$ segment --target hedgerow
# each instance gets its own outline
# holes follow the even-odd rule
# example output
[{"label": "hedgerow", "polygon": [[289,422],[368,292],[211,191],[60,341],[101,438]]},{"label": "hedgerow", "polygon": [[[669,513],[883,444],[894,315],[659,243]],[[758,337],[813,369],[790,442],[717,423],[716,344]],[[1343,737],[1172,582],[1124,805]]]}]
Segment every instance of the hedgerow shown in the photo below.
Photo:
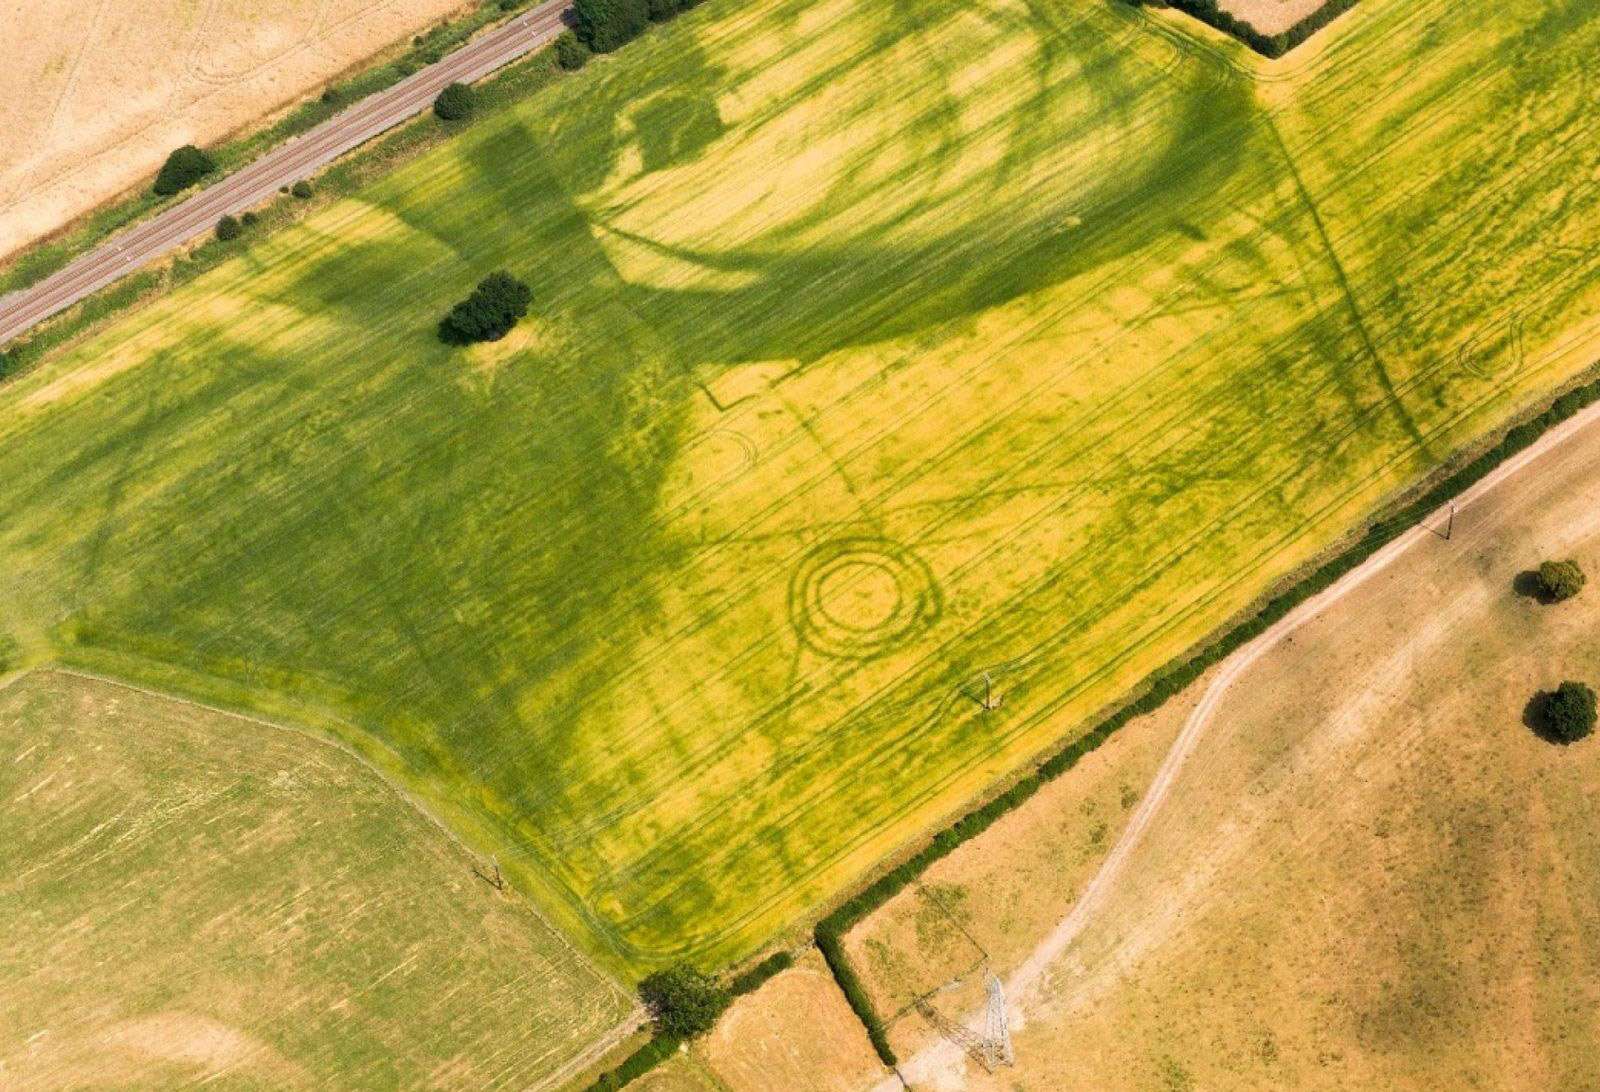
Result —
[{"label": "hedgerow", "polygon": [[[588,1092],[612,1092],[625,1086],[664,1062],[678,1050],[684,1039],[658,1031],[654,1037],[626,1058],[617,1068],[601,1074],[589,1088]],[[793,965],[793,955],[787,951],[778,951],[736,977],[725,987],[728,997],[736,997],[751,993],[779,973]]]},{"label": "hedgerow", "polygon": [[1326,588],[1547,431],[1600,398],[1600,378],[1558,396],[1544,412],[1505,431],[1500,440],[1387,516],[1373,522],[1361,538],[1262,606],[1260,610],[1189,659],[1156,672],[1140,696],[1127,702],[1094,728],[1050,756],[1005,791],[932,836],[928,844],[839,905],[816,925],[813,936],[845,997],[864,1026],[881,1060],[892,1069],[897,1063],[884,1026],[844,950],[842,936],[944,857],[1026,801],[1048,782],[1068,771],[1130,720],[1153,712],[1210,668],[1268,629],[1297,605]]},{"label": "hedgerow", "polygon": [[625,1086],[664,1062],[679,1050],[682,1041],[671,1037],[656,1036],[637,1049],[613,1070],[602,1073],[589,1087],[588,1092],[612,1092]]},{"label": "hedgerow", "polygon": [[736,997],[753,992],[777,974],[793,966],[793,956],[786,950],[775,953],[736,977],[729,984],[729,993]]}]

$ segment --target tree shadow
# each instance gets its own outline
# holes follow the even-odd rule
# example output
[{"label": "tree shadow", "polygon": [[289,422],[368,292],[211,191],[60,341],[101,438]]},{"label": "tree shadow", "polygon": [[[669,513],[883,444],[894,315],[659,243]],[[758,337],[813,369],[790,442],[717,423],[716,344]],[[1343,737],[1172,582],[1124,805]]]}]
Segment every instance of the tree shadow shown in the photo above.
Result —
[{"label": "tree shadow", "polygon": [[1525,570],[1516,574],[1512,582],[1512,589],[1516,595],[1546,605],[1553,604],[1556,600],[1548,594],[1544,584],[1536,570]]}]

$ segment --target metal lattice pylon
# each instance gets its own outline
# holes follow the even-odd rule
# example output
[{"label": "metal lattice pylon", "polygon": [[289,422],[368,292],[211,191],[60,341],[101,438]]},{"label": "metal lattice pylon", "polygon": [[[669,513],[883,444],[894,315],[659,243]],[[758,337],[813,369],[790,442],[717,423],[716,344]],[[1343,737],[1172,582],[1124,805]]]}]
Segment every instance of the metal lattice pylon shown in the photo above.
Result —
[{"label": "metal lattice pylon", "polygon": [[995,1064],[1006,1066],[1014,1066],[1015,1058],[1009,1028],[1008,1017],[1002,983],[998,976],[991,971],[986,977],[987,1012],[985,1044],[992,1056]]},{"label": "metal lattice pylon", "polygon": [[932,1006],[928,998],[919,999],[914,1007],[942,1036],[962,1049],[987,1071],[992,1072],[995,1068],[1014,1065],[1015,1059],[1011,1040],[1002,983],[993,972],[988,972],[985,983],[987,999],[984,1030],[981,1034],[959,1022],[947,1018]]}]

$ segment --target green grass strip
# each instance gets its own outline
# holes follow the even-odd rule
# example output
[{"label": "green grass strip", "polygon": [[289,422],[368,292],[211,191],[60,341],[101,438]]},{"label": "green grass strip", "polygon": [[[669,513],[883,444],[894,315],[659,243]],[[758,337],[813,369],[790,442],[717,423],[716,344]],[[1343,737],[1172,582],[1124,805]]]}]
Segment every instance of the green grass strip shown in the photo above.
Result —
[{"label": "green grass strip", "polygon": [[[364,70],[326,89],[320,97],[307,100],[271,125],[208,150],[219,168],[208,180],[211,185],[259,156],[263,151],[315,127],[356,102],[390,87],[439,59],[483,29],[525,6],[530,0],[484,0],[480,7],[456,20],[439,25],[414,37],[411,49],[395,59]],[[0,275],[0,294],[26,289],[61,269],[120,230],[167,205],[194,196],[192,189],[170,198],[156,197],[145,183],[140,190],[94,212],[56,238],[35,243],[13,259]]]},{"label": "green grass strip", "polygon": [[1330,586],[1372,555],[1561,422],[1600,399],[1600,379],[1594,379],[1555,398],[1543,412],[1503,433],[1498,441],[1391,514],[1375,520],[1360,539],[1312,571],[1187,661],[1169,666],[1151,675],[1144,693],[1120,707],[1096,727],[1052,755],[1002,793],[935,834],[926,846],[842,903],[815,926],[814,937],[849,1004],[863,1024],[882,1062],[893,1069],[898,1060],[887,1040],[886,1030],[842,945],[843,936],[938,861],[1026,801],[1044,785],[1069,770],[1132,719],[1155,711],[1211,668],[1269,628],[1297,605]]}]

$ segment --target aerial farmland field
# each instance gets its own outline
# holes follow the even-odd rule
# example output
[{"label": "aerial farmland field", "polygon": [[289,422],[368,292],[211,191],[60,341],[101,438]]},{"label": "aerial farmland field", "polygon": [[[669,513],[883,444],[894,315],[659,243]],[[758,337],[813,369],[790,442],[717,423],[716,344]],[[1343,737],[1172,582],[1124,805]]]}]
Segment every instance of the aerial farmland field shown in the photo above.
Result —
[{"label": "aerial farmland field", "polygon": [[17,4],[7,16],[8,63],[0,74],[0,259],[148,178],[172,149],[185,143],[209,143],[252,124],[424,26],[463,8],[463,0],[226,0],[99,0],[74,7],[71,17],[55,17],[41,4],[26,15]]},{"label": "aerial farmland field", "polygon": [[[0,625],[25,657],[64,660],[338,733],[487,853],[613,969],[633,972],[685,954],[711,963],[749,953],[1030,756],[1050,747],[1359,524],[1384,499],[1600,358],[1600,152],[1592,75],[1600,12],[1581,0],[1519,0],[1481,10],[1440,0],[1368,0],[1305,50],[1269,65],[1187,21],[1097,0],[712,2],[114,325],[1,391]],[[438,317],[486,273],[504,267],[534,287],[533,316],[504,342],[461,351],[434,338]],[[1004,704],[979,709],[986,672]]]},{"label": "aerial farmland field", "polygon": [[0,1083],[8,1089],[190,1087],[215,1081],[237,1088],[547,1087],[632,1014],[633,1003],[515,895],[498,893],[472,870],[489,870],[347,753],[292,732],[96,680],[43,670],[10,682],[0,693],[0,838],[8,862],[0,888],[0,966],[8,986],[0,1000]]}]

